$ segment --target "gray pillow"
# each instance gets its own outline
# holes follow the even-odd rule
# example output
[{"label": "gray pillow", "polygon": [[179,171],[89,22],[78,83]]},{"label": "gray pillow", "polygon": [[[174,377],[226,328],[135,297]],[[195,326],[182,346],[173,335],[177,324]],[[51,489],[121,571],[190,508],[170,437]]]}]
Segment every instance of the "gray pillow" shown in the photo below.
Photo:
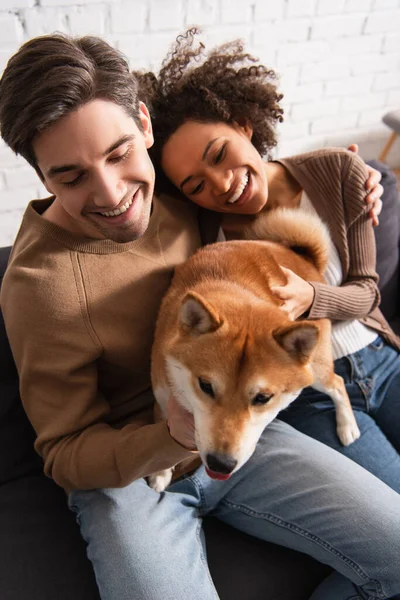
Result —
[{"label": "gray pillow", "polygon": [[373,167],[382,173],[381,183],[385,189],[382,198],[383,205],[381,214],[379,218],[379,226],[375,228],[377,259],[377,271],[380,277],[379,286],[381,294],[381,303],[380,307],[387,320],[395,327],[394,321],[399,318],[400,308],[400,271],[399,267],[400,235],[400,201],[396,178],[392,170],[385,164],[377,160],[367,161]]}]

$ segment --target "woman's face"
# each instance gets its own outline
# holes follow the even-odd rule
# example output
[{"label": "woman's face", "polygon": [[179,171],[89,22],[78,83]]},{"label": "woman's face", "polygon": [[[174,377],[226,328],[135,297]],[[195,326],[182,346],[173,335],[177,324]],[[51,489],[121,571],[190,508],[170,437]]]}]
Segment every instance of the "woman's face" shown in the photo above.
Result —
[{"label": "woman's face", "polygon": [[222,122],[212,123],[201,123],[193,121],[187,121],[171,136],[163,148],[161,165],[166,175],[178,189],[182,191],[187,198],[206,208],[223,213],[256,214],[265,206],[268,198],[268,188],[266,164],[251,142],[252,130],[248,126],[230,125]]}]

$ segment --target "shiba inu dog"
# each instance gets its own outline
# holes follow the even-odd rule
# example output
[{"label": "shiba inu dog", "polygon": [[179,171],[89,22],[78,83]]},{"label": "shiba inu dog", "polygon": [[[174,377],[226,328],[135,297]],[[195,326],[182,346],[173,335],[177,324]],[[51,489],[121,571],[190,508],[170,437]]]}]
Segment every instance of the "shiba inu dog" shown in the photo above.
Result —
[{"label": "shiba inu dog", "polygon": [[[290,320],[269,287],[286,284],[286,276],[280,267],[287,267],[307,281],[324,281],[323,274],[327,263],[330,239],[326,228],[318,218],[300,210],[278,209],[259,217],[249,235],[257,239],[216,243],[202,248],[176,270],[171,285],[162,302],[157,323],[152,355],[152,381],[154,394],[164,416],[166,404],[171,393],[194,417],[197,447],[209,477],[226,480],[250,458],[265,427],[300,394],[303,388],[311,386],[329,395],[336,406],[337,433],[343,445],[350,445],[360,434],[342,378],[334,373],[331,346],[331,326],[329,320]],[[171,482],[172,469],[150,475],[149,484],[160,492]]]}]

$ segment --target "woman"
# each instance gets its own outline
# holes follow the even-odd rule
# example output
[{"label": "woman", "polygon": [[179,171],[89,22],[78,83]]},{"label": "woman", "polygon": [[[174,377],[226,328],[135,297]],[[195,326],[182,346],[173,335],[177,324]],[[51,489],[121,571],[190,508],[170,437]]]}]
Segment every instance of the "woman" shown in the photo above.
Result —
[{"label": "woman", "polygon": [[331,446],[354,460],[400,492],[400,407],[398,403],[398,390],[400,386],[400,341],[380,314],[372,223],[365,205],[367,171],[363,162],[356,154],[340,149],[326,149],[276,161],[267,161],[276,143],[276,123],[282,120],[281,96],[277,91],[274,72],[262,65],[255,65],[256,59],[244,52],[241,42],[228,43],[213,51],[201,62],[204,45],[195,46],[195,29],[179,37],[173,51],[164,62],[158,78],[151,74],[139,75],[144,99],[151,107],[155,138],[153,157],[160,189],[168,190],[169,181],[190,200],[205,208],[222,213],[222,228],[228,237],[237,239],[261,212],[280,206],[297,207],[316,213],[328,224],[333,242],[324,284],[305,281],[287,270],[287,285],[275,289],[290,317],[330,318],[333,322],[332,338],[336,372],[344,378],[361,432],[361,439],[347,447],[342,447],[335,433],[335,416],[333,404],[327,396],[312,389],[306,389],[280,418],[305,433]]}]

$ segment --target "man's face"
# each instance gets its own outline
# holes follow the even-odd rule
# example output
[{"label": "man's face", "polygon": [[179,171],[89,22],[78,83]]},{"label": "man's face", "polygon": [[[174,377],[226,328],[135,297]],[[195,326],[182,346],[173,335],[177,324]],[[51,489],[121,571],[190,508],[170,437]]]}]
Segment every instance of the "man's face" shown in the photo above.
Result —
[{"label": "man's face", "polygon": [[140,118],[143,128],[143,133],[123,108],[113,102],[97,99],[90,102],[64,117],[35,138],[33,146],[38,165],[43,175],[46,189],[56,197],[48,212],[48,218],[65,229],[81,236],[98,239],[110,239],[120,243],[133,240],[144,234],[149,222],[154,185],[154,169],[147,151],[153,142],[150,117],[144,104],[140,106]]}]

